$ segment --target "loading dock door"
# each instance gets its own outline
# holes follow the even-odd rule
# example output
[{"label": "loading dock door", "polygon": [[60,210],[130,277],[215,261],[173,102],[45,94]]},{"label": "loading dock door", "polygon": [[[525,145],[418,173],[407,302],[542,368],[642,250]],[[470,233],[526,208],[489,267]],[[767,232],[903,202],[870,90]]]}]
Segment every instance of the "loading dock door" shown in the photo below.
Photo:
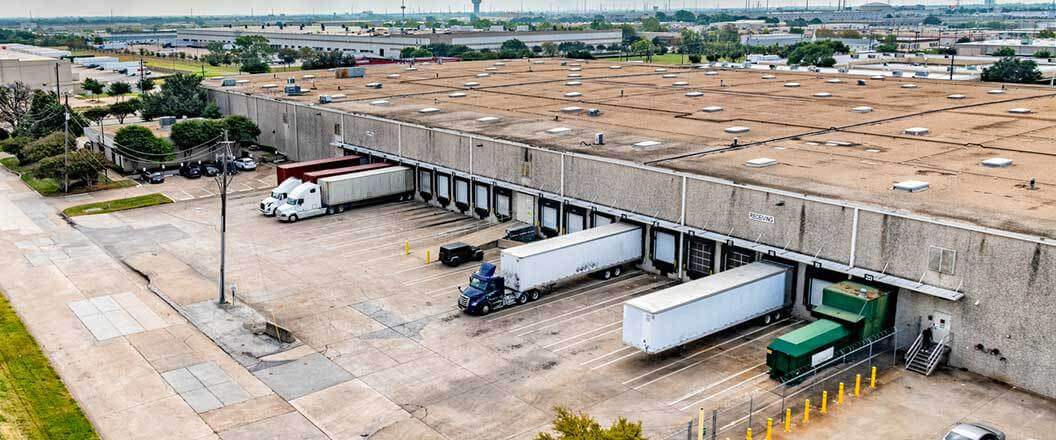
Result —
[{"label": "loading dock door", "polygon": [[514,200],[515,212],[514,212],[516,220],[527,224],[534,225],[536,221],[535,219],[536,213],[536,201],[535,196],[519,192],[515,192],[513,196]]},{"label": "loading dock door", "polygon": [[438,202],[443,206],[447,206],[450,201],[450,177],[449,175],[437,173],[436,178],[436,189]]},{"label": "loading dock door", "polygon": [[474,199],[473,201],[476,214],[482,218],[486,218],[490,212],[490,193],[489,188],[486,184],[480,183],[474,183]]},{"label": "loading dock door", "polygon": [[419,169],[419,191],[422,198],[426,201],[432,200],[433,191],[432,178],[432,171],[425,169]]},{"label": "loading dock door", "polygon": [[653,259],[659,262],[674,265],[676,260],[676,235],[665,231],[655,230],[654,235],[654,248]]},{"label": "loading dock door", "polygon": [[543,205],[541,212],[541,226],[554,232],[558,231],[558,207]]},{"label": "loading dock door", "polygon": [[822,304],[823,290],[827,287],[836,283],[829,281],[817,278],[810,278],[810,299],[809,306],[817,306]]},{"label": "loading dock door", "polygon": [[603,226],[609,224],[613,223],[613,219],[605,215],[595,212],[593,215],[593,227]]},{"label": "loading dock door", "polygon": [[497,187],[494,189],[495,197],[494,206],[495,214],[499,219],[500,221],[504,221],[508,219],[512,216],[511,207],[511,196],[508,190]]},{"label": "loading dock door", "polygon": [[715,243],[711,240],[696,238],[688,239],[686,265],[687,273],[691,279],[695,279],[710,275],[714,270],[714,255]]},{"label": "loading dock door", "polygon": [[455,178],[455,203],[458,208],[463,211],[467,210],[470,206],[469,201],[469,183],[466,179]]},{"label": "loading dock door", "polygon": [[566,225],[566,232],[568,233],[577,232],[585,229],[585,218],[583,215],[576,213],[570,212],[567,214]]},{"label": "loading dock door", "polygon": [[731,269],[752,263],[756,261],[756,252],[752,250],[731,246],[725,245],[723,251],[723,270],[727,270]]}]

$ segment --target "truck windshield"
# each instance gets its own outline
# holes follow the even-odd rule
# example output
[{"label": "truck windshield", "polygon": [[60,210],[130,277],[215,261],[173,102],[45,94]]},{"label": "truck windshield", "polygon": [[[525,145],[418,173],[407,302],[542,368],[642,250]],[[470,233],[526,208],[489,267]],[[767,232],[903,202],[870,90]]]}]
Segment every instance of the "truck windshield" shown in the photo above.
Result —
[{"label": "truck windshield", "polygon": [[281,201],[285,196],[285,194],[280,192],[272,192],[271,195],[271,197],[277,200]]},{"label": "truck windshield", "polygon": [[291,199],[287,199],[287,203],[291,205],[297,205],[299,200],[300,199],[295,199],[289,198]]},{"label": "truck windshield", "polygon": [[479,290],[484,291],[486,287],[487,283],[483,281],[476,277],[472,277],[470,282],[470,286]]}]

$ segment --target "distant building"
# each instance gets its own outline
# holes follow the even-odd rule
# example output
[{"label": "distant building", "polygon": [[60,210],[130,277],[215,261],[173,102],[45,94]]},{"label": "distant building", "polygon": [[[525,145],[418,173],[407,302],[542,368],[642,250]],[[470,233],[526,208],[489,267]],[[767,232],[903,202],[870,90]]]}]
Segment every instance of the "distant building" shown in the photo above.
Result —
[{"label": "distant building", "polygon": [[786,33],[778,34],[750,34],[741,36],[741,43],[745,45],[754,46],[789,46],[807,40],[802,34]]},{"label": "distant building", "polygon": [[875,12],[888,12],[896,9],[891,5],[887,3],[877,2],[870,2],[872,3],[867,3],[858,7],[858,11]]},{"label": "distant building", "polygon": [[58,72],[59,89],[63,92],[80,93],[80,86],[79,82],[72,72],[71,62],[54,57],[39,55],[22,51],[27,47],[34,46],[14,45],[0,45],[0,86],[21,82],[34,89],[55,91],[56,72]]},{"label": "distant building", "polygon": [[967,55],[971,56],[980,55],[990,55],[1002,48],[1011,48],[1016,51],[1016,55],[1027,56],[1031,56],[1040,51],[1047,51],[1051,53],[1056,53],[1056,40],[1048,39],[1027,39],[1023,40],[1013,39],[999,39],[974,42],[958,43],[954,45],[959,55]]},{"label": "distant building", "polygon": [[160,32],[148,32],[126,33],[107,33],[96,35],[104,40],[104,44],[109,43],[142,44],[160,44],[162,45],[173,42],[177,37],[177,31],[164,31]]}]

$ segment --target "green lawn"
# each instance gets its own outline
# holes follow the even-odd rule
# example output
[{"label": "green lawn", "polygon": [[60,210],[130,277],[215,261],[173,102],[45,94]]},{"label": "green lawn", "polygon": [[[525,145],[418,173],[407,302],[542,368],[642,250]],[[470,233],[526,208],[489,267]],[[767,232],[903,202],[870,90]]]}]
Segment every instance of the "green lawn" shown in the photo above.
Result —
[{"label": "green lawn", "polygon": [[20,174],[20,178],[30,187],[39,193],[44,196],[52,196],[60,193],[60,185],[57,180],[50,178],[37,178],[33,176],[32,169],[21,167],[18,159],[13,157],[0,159],[0,164],[13,171]]},{"label": "green lawn", "polygon": [[[138,61],[142,58],[146,66],[151,69],[163,69],[189,73],[202,74],[207,78],[217,76],[231,76],[239,74],[238,65],[226,66],[212,66],[206,63],[189,59],[154,57],[146,56],[142,57],[135,55],[117,55],[120,61]],[[299,66],[272,66],[272,72],[301,71]],[[75,55],[94,56],[116,56],[112,53],[97,51],[84,51]]]},{"label": "green lawn", "polygon": [[[668,53],[670,54],[658,55],[653,55],[651,63],[658,64],[679,64],[683,63],[683,54]],[[619,58],[607,58],[607,60],[618,61],[646,61],[645,57],[635,56],[637,57]],[[685,64],[690,64],[687,54],[684,61]]]},{"label": "green lawn", "polygon": [[98,439],[98,436],[49,363],[4,296],[0,293],[0,438],[7,439],[47,440],[52,439]]},{"label": "green lawn", "polygon": [[171,199],[162,194],[156,193],[141,196],[73,206],[63,210],[64,214],[71,217],[85,215],[101,214],[139,208],[164,204],[173,203]]}]

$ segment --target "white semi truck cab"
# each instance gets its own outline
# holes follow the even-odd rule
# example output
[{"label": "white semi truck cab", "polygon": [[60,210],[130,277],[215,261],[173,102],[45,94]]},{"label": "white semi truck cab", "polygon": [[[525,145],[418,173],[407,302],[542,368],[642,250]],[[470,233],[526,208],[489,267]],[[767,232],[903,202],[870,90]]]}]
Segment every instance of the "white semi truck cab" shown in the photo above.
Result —
[{"label": "white semi truck cab", "polygon": [[276,214],[276,209],[284,203],[288,195],[291,191],[302,183],[301,180],[295,177],[290,177],[283,181],[271,192],[269,196],[261,201],[259,209],[264,216],[272,216]]},{"label": "white semi truck cab", "polygon": [[318,184],[312,183],[301,183],[290,191],[283,204],[275,209],[275,214],[280,221],[295,222],[300,219],[308,218],[320,215],[326,213],[326,208],[322,205],[321,192]]}]

